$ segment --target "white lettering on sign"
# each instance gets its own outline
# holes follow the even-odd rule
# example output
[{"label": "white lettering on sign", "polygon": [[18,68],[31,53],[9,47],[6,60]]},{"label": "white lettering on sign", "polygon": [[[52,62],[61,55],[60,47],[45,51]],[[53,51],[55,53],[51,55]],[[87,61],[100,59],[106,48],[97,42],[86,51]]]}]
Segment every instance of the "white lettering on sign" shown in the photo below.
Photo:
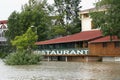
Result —
[{"label": "white lettering on sign", "polygon": [[77,50],[77,54],[84,54],[83,51],[84,50]]},{"label": "white lettering on sign", "polygon": [[74,50],[70,51],[69,55],[70,54],[72,54],[76,55],[77,54]]},{"label": "white lettering on sign", "polygon": [[89,50],[84,50],[84,51],[87,56],[88,51]]},{"label": "white lettering on sign", "polygon": [[69,50],[64,50],[63,52],[64,56],[65,54],[69,54]]},{"label": "white lettering on sign", "polygon": [[43,50],[41,51],[35,51],[34,53],[45,55],[87,55],[88,54],[88,50]]}]

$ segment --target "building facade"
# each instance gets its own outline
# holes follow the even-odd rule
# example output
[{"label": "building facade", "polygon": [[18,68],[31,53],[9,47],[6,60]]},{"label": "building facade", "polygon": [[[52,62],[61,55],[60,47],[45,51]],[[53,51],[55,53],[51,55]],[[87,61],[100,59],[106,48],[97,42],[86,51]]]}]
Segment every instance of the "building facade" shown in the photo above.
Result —
[{"label": "building facade", "polygon": [[82,32],[81,32],[71,35],[66,36],[53,39],[44,41],[36,42],[36,45],[38,45],[38,51],[36,51],[44,56],[44,60],[51,61],[86,61],[84,62],[93,61],[120,61],[120,44],[120,40],[115,36],[113,37],[113,41],[110,41],[110,40],[109,36],[105,37],[104,37],[99,29],[94,29],[92,23],[92,19],[90,17],[89,12],[92,11],[97,11],[94,8],[93,9],[89,9],[87,10],[81,11],[80,15],[81,15],[82,28]]},{"label": "building facade", "polygon": [[49,60],[54,61],[52,60],[61,61],[87,61],[91,60],[92,61],[91,57],[92,58],[95,58],[96,61],[96,58],[97,60],[96,55],[93,55],[89,54],[88,42],[96,39],[97,38],[103,37],[102,36],[100,30],[93,30],[89,31],[82,31],[82,32],[67,36],[57,38],[49,40],[38,42],[36,43],[38,46],[39,53],[41,53],[45,56],[46,60],[51,61]]},{"label": "building facade", "polygon": [[5,36],[5,31],[7,31],[7,20],[1,20],[0,23],[0,46],[6,45],[7,38],[6,40]]},{"label": "building facade", "polygon": [[120,40],[115,36],[112,37],[112,41],[110,40],[110,36],[105,36],[107,37],[104,37],[94,40],[90,42],[89,43],[89,50],[92,55],[96,55],[95,54],[98,56],[102,57],[102,60],[105,61],[120,61]]}]

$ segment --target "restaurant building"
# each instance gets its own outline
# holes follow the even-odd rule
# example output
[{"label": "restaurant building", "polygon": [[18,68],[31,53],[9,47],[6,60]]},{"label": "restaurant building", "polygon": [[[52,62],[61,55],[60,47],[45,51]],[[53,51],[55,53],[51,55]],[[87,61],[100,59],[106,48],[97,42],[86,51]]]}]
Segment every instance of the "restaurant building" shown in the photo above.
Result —
[{"label": "restaurant building", "polygon": [[116,36],[113,37],[113,41],[110,41],[110,37],[108,36],[104,37],[99,29],[94,29],[92,24],[92,20],[89,15],[89,11],[92,9],[87,9],[89,10],[85,10],[81,12],[80,12],[82,24],[82,31],[78,33],[71,35],[66,36],[57,38],[44,41],[36,42],[36,45],[38,45],[38,50],[37,52],[42,54],[44,56],[44,60],[51,61],[80,61],[84,62],[93,61],[120,61],[120,43],[119,38],[118,40]]},{"label": "restaurant building", "polygon": [[89,50],[91,55],[95,55],[96,53],[96,55],[101,57],[102,59],[102,61],[120,61],[120,40],[115,36],[112,37],[112,41],[110,40],[110,36],[105,36],[107,37],[104,37],[94,40],[90,42],[89,43]]}]

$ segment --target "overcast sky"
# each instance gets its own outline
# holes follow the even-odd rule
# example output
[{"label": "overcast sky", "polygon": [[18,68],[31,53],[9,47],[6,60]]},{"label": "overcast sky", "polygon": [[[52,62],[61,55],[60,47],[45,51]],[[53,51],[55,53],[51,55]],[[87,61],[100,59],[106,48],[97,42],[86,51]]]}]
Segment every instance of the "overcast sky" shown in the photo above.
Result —
[{"label": "overcast sky", "polygon": [[[14,11],[17,10],[15,11],[20,11],[21,10],[21,6],[28,2],[28,0],[9,0],[11,1],[7,0],[1,0],[0,5],[0,20],[4,20],[8,19],[9,15]],[[97,0],[82,0],[81,5],[82,5],[82,9],[87,9],[93,7],[93,3]],[[50,2],[48,3],[53,3],[53,1],[51,0],[47,0]]]}]

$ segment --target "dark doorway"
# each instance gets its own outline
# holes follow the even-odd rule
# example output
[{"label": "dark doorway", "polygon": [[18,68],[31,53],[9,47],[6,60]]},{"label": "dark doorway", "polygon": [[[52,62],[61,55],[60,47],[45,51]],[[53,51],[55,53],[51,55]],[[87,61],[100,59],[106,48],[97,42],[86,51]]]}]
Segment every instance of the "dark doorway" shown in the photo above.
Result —
[{"label": "dark doorway", "polygon": [[65,56],[58,56],[58,61],[65,61]]}]

